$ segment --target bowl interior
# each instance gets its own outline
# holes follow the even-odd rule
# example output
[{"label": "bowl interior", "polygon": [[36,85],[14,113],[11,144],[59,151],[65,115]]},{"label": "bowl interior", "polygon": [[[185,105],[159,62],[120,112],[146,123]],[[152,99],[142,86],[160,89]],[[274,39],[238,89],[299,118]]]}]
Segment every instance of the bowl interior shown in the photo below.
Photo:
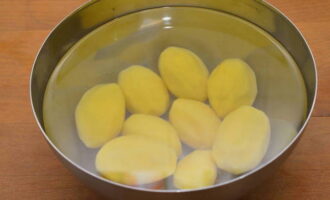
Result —
[{"label": "bowl interior", "polygon": [[[226,58],[241,58],[252,67],[256,74],[258,86],[258,96],[253,106],[264,111],[269,116],[271,123],[271,142],[267,153],[261,165],[278,155],[292,140],[297,134],[306,117],[307,109],[307,100],[304,80],[298,67],[294,60],[282,45],[269,34],[258,27],[240,18],[229,14],[208,9],[189,7],[165,7],[145,10],[121,16],[105,24],[88,34],[71,48],[57,65],[48,83],[44,98],[43,111],[44,126],[47,134],[51,140],[61,152],[78,165],[92,173],[97,174],[94,165],[95,155],[98,149],[87,149],[78,138],[74,120],[75,107],[85,91],[97,84],[116,82],[118,73],[131,65],[139,64],[147,67],[158,73],[157,65],[160,52],[169,46],[178,46],[192,50],[203,60],[210,71]],[[216,184],[222,184],[237,177],[231,175],[221,171]],[[168,179],[165,189],[174,189],[171,179]],[[184,155],[192,150],[185,146]],[[88,26],[88,21],[84,21],[83,25]],[[163,117],[167,119],[166,113]]]}]

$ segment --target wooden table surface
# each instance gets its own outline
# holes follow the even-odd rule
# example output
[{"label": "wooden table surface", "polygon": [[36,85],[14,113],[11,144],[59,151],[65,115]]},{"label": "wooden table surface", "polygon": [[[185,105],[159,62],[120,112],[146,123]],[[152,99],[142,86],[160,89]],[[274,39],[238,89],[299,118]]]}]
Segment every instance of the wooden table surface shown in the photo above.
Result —
[{"label": "wooden table surface", "polygon": [[[51,29],[65,16],[87,0],[0,0],[0,151],[0,200],[23,199],[35,199],[60,200],[65,199],[80,200],[84,199],[89,200],[102,198],[79,182],[57,159],[44,140],[34,120],[30,106],[28,90],[29,76],[34,57],[43,41]],[[315,55],[318,66],[319,76],[319,91],[316,109],[304,135],[292,154],[277,173],[275,177],[242,199],[282,200],[295,199],[330,199],[330,66],[330,0],[268,0],[290,17],[303,33],[308,41]]]}]

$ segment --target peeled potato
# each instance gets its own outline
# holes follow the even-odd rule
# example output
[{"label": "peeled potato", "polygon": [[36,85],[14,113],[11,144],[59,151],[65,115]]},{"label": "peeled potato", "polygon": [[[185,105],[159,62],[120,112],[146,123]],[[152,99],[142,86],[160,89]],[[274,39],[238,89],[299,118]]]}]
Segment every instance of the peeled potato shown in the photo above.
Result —
[{"label": "peeled potato", "polygon": [[173,47],[169,47],[162,52],[159,59],[159,70],[161,75],[169,90],[176,96],[180,98],[185,98],[203,101],[207,100],[207,88],[208,70],[204,64],[199,57],[189,50],[183,48]]},{"label": "peeled potato", "polygon": [[180,141],[177,133],[173,126],[168,122],[164,120],[161,118],[155,116],[142,114],[135,114],[131,116],[124,122],[123,129],[122,131],[123,135],[142,135],[150,137],[161,141],[167,144],[175,150],[178,156],[181,154],[181,143]]},{"label": "peeled potato", "polygon": [[116,138],[105,144],[96,155],[96,168],[99,173],[106,178],[116,182],[131,185],[139,185],[152,183],[163,179],[173,174],[175,170],[177,157],[175,150],[166,144],[145,136],[135,135],[129,135]]},{"label": "peeled potato", "polygon": [[210,148],[212,147],[215,138],[216,132],[221,122],[214,111],[208,105],[201,102],[194,100],[182,99],[175,100],[169,113],[169,118],[171,122],[178,132],[179,136],[183,142],[192,147],[201,149]]},{"label": "peeled potato", "polygon": [[124,97],[120,88],[117,84],[103,84],[94,87],[87,91],[83,96],[77,106],[75,113],[75,119],[79,137],[86,146],[92,148],[100,147],[105,143],[116,136],[120,132],[125,116],[125,101]]},{"label": "peeled potato", "polygon": [[118,80],[119,84],[122,89],[125,96],[128,110],[132,113],[138,113],[154,115],[159,116],[163,114],[167,109],[169,105],[169,95],[167,89],[165,85],[159,76],[151,70],[147,68],[142,66],[134,65],[123,71],[119,74],[119,78]]},{"label": "peeled potato", "polygon": [[219,117],[225,117],[227,114],[243,105],[252,105],[256,97],[257,93],[257,86],[255,74],[248,64],[243,61],[239,59],[228,59],[224,61],[213,70],[209,78],[208,83],[208,95],[210,104],[215,110]]},{"label": "peeled potato", "polygon": [[196,150],[188,155],[180,161],[178,163],[176,170],[174,174],[174,184],[176,188],[183,189],[193,189],[200,188],[208,186],[213,185],[216,179],[217,174],[217,170],[210,151],[202,150]]},{"label": "peeled potato", "polygon": [[219,168],[236,175],[244,173],[256,167],[262,160],[268,148],[270,136],[270,123],[268,117],[261,111],[250,106],[242,106],[228,115],[223,121],[218,129],[212,152],[215,161]]}]

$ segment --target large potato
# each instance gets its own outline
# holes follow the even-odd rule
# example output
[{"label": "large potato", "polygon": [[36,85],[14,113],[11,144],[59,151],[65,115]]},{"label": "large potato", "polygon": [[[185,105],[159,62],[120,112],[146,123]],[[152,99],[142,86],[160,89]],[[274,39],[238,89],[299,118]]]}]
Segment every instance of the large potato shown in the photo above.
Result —
[{"label": "large potato", "polygon": [[116,138],[105,144],[96,155],[96,168],[99,173],[106,178],[116,182],[131,185],[139,185],[152,183],[163,179],[173,174],[175,170],[177,157],[175,150],[164,143],[148,137],[137,135],[130,135]]},{"label": "large potato", "polygon": [[253,169],[260,163],[264,156],[269,145],[270,133],[270,123],[268,117],[261,111],[249,106],[242,106],[228,115],[222,122],[217,132],[217,133],[212,152],[213,152],[213,156],[219,168],[236,175],[241,174]]},{"label": "large potato", "polygon": [[224,61],[213,70],[209,78],[208,83],[208,95],[210,104],[214,109],[219,117],[225,117],[227,114],[243,105],[252,105],[256,97],[257,93],[257,86],[255,74],[248,64],[243,61],[239,59],[228,59]]},{"label": "large potato", "polygon": [[188,155],[178,162],[176,170],[174,174],[174,184],[177,188],[182,189],[194,189],[209,186],[214,184],[216,179],[217,174],[217,170],[210,151],[202,150],[196,150]]},{"label": "large potato", "polygon": [[94,87],[89,90],[85,93],[76,107],[75,116],[76,125],[78,132],[79,137],[86,146],[92,148],[100,147],[105,143],[116,136],[120,132],[125,116],[125,101],[124,97],[120,88],[117,84],[103,84]]},{"label": "large potato", "polygon": [[207,88],[208,70],[204,64],[199,57],[189,50],[183,48],[173,47],[169,47],[162,52],[159,59],[159,70],[162,77],[170,91],[176,96],[180,98],[185,98],[203,101],[207,100]]},{"label": "large potato", "polygon": [[179,136],[183,142],[190,146],[194,148],[204,149],[212,147],[216,132],[220,124],[220,120],[212,109],[208,105],[203,103],[199,101],[186,99],[178,99],[175,100],[169,113],[169,118],[171,122],[178,132]]},{"label": "large potato", "polygon": [[175,149],[178,156],[181,154],[181,143],[180,141],[177,133],[173,126],[168,122],[161,118],[155,116],[142,114],[134,114],[129,117],[124,123],[122,131],[123,135],[134,135],[132,134],[148,136],[161,141],[167,144],[174,149]]},{"label": "large potato", "polygon": [[138,113],[154,115],[159,116],[163,114],[167,109],[169,105],[169,95],[167,89],[165,85],[159,76],[151,70],[147,68],[142,66],[134,65],[123,71],[119,74],[118,82],[123,91],[126,98],[126,102],[128,110],[132,113]]}]

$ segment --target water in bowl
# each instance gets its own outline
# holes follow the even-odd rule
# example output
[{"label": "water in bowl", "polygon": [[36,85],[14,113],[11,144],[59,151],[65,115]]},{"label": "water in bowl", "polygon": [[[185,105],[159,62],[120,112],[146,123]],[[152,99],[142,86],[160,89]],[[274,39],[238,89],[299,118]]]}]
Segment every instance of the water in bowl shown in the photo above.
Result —
[{"label": "water in bowl", "polygon": [[[116,82],[118,73],[133,64],[143,65],[158,73],[157,65],[160,52],[169,46],[177,46],[189,49],[196,53],[205,63],[211,72],[216,65],[227,58],[240,58],[247,62],[252,67],[256,74],[258,86],[258,95],[254,106],[262,110],[269,116],[271,123],[271,142],[267,153],[261,165],[273,158],[285,148],[295,136],[300,128],[306,116],[306,92],[304,82],[298,67],[293,59],[283,46],[270,35],[253,24],[231,15],[201,8],[173,7],[151,9],[126,15],[111,21],[101,26],[90,33],[73,46],[59,62],[48,83],[44,98],[43,111],[43,116],[46,133],[61,152],[67,157],[81,167],[98,176],[94,164],[95,156],[98,149],[87,149],[78,138],[74,118],[74,112],[78,102],[86,90],[98,84]],[[219,184],[237,178],[221,171],[216,183]],[[168,178],[163,189],[174,189],[171,178]],[[192,151],[188,147],[184,147],[184,155]]]}]

